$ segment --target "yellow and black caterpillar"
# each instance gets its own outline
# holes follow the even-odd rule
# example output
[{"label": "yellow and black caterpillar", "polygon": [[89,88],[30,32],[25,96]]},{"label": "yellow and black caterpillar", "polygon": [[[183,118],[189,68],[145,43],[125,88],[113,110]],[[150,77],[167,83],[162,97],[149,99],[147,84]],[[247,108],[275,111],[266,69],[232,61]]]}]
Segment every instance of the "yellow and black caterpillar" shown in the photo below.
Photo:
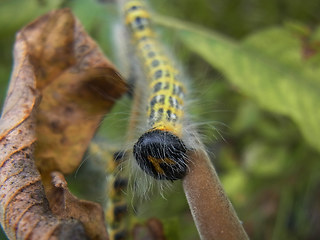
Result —
[{"label": "yellow and black caterpillar", "polygon": [[127,239],[128,235],[127,230],[128,211],[127,206],[126,196],[124,192],[126,189],[128,184],[128,180],[126,176],[118,169],[120,164],[124,161],[124,152],[121,151],[112,153],[110,150],[105,150],[103,143],[98,143],[92,142],[89,151],[92,156],[102,161],[106,164],[106,170],[107,176],[106,180],[107,186],[106,191],[107,201],[105,205],[105,217],[107,225],[107,228],[110,240],[122,240]]},{"label": "yellow and black caterpillar", "polygon": [[150,15],[142,1],[138,0],[130,0],[125,2],[124,7],[124,12],[125,22],[131,38],[135,51],[142,66],[147,82],[148,87],[147,94],[147,119],[148,130],[138,139],[134,146],[133,153],[138,164],[146,173],[159,180],[175,180],[183,178],[187,171],[187,158],[186,156],[187,148],[185,144],[182,140],[182,126],[184,114],[183,110],[184,104],[185,87],[179,79],[179,74],[177,70],[166,55],[160,43],[159,43],[151,26]]},{"label": "yellow and black caterpillar", "polygon": [[128,179],[120,174],[121,173],[116,174],[116,169],[123,160],[124,156],[124,152],[115,152],[112,157],[108,159],[107,165],[107,172],[109,173],[107,177],[107,193],[108,199],[106,207],[105,218],[107,222],[109,237],[112,240],[122,240],[127,239],[127,233],[125,223],[125,218],[128,212],[126,199],[124,195],[124,191],[127,187],[128,183]]}]

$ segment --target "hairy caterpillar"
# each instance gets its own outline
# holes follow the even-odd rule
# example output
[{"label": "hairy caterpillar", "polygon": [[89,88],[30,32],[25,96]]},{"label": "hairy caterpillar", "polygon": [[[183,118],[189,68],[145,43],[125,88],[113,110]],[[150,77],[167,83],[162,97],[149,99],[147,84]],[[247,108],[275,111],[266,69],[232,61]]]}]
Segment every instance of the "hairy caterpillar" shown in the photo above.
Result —
[{"label": "hairy caterpillar", "polygon": [[126,239],[127,231],[126,233],[125,223],[124,219],[127,214],[127,203],[123,192],[125,188],[126,189],[128,182],[127,178],[122,176],[118,174],[117,175],[115,170],[121,162],[123,160],[124,154],[123,152],[115,152],[108,160],[109,169],[106,171],[110,173],[107,178],[107,191],[108,201],[106,206],[106,210],[105,214],[108,225],[109,238],[112,240],[117,240]]},{"label": "hairy caterpillar", "polygon": [[187,171],[187,159],[186,154],[188,149],[182,138],[184,111],[184,101],[185,89],[184,85],[179,79],[179,72],[166,55],[161,45],[158,41],[151,27],[150,15],[142,1],[136,0],[130,0],[125,2],[124,7],[124,14],[125,22],[130,34],[132,43],[139,60],[143,66],[144,74],[147,80],[147,109],[146,113],[148,130],[140,136],[133,148],[133,154],[139,166],[148,174],[158,180],[175,180],[183,178]]},{"label": "hairy caterpillar", "polygon": [[93,142],[90,146],[90,153],[104,160],[106,164],[107,182],[107,187],[106,191],[107,201],[105,207],[105,219],[107,224],[107,228],[110,240],[120,240],[127,239],[127,231],[126,218],[128,213],[126,197],[123,191],[127,188],[128,182],[127,177],[119,171],[118,167],[124,159],[124,152],[114,152],[113,154],[107,150],[103,150],[101,145]]}]

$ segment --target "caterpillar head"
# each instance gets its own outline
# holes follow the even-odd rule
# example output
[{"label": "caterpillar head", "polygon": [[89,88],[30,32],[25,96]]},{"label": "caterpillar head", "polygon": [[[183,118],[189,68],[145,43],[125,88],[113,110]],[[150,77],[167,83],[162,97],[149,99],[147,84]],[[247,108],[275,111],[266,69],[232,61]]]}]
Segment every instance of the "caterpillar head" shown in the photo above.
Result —
[{"label": "caterpillar head", "polygon": [[182,179],[185,175],[187,171],[187,160],[186,153],[187,149],[185,145],[181,139],[172,133],[167,131],[159,130],[155,129],[147,132],[142,135],[135,144],[134,147],[133,152],[136,160],[141,169],[151,176],[158,180],[173,180]]}]

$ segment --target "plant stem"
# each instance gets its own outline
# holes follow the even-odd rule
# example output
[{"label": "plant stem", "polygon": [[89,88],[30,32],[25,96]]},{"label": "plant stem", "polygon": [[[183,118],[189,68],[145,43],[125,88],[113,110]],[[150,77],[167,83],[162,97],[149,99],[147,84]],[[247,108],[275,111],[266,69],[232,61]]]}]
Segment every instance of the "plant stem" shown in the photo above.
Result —
[{"label": "plant stem", "polygon": [[241,240],[249,239],[231,203],[227,197],[224,191],[214,168],[211,163],[207,154],[203,148],[190,154],[190,171],[183,180],[183,186],[189,206],[201,239],[207,239],[230,240],[234,239]]}]

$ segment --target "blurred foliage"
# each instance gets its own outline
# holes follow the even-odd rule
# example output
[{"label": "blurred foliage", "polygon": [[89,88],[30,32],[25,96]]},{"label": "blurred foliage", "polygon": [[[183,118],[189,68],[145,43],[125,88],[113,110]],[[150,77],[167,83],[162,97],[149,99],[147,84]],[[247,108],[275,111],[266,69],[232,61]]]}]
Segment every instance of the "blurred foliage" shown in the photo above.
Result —
[{"label": "blurred foliage", "polygon": [[309,52],[305,53],[307,46],[303,46],[302,40],[295,36],[293,32],[282,28],[273,28],[254,34],[238,45],[223,38],[213,32],[209,35],[207,31],[199,31],[192,27],[186,28],[183,22],[175,24],[173,20],[169,20],[165,19],[165,24],[179,29],[179,35],[183,42],[185,42],[189,49],[193,50],[222,72],[243,92],[253,98],[260,105],[271,111],[287,115],[295,121],[311,145],[320,151],[320,144],[318,140],[320,137],[320,128],[318,124],[320,121],[320,112],[317,104],[320,99],[319,91],[320,84],[316,77],[319,75],[317,52],[313,53],[314,56],[309,57]]},{"label": "blurred foliage", "polygon": [[[320,84],[318,78],[319,69],[320,27],[320,0],[301,1],[297,0],[228,0],[224,1],[212,0],[190,0],[160,1],[150,0],[153,11],[162,16],[158,18],[160,25],[171,24],[170,28],[160,26],[159,33],[169,49],[173,49],[176,55],[191,82],[193,92],[190,109],[195,122],[200,124],[199,128],[227,193],[231,200],[251,239],[317,239],[320,234],[320,184],[319,133],[319,112]],[[66,6],[70,7],[102,49],[121,69],[122,59],[118,60],[115,44],[122,44],[122,39],[116,39],[112,31],[113,24],[117,22],[117,7],[109,1],[87,0],[52,1],[46,0],[1,0],[0,5],[0,101],[2,105],[12,65],[12,50],[15,31],[49,9]],[[139,218],[156,217],[162,219],[169,239],[198,239],[181,187],[177,184],[165,194],[166,200],[156,194],[152,195],[137,212]],[[88,155],[77,173],[69,177],[69,185],[78,196],[99,202],[104,202],[103,185],[104,174],[96,163]],[[121,142],[125,133],[126,121],[129,115],[129,100],[124,97],[107,117],[98,134],[100,138],[106,138]],[[17,14],[17,9],[24,9]]]}]

